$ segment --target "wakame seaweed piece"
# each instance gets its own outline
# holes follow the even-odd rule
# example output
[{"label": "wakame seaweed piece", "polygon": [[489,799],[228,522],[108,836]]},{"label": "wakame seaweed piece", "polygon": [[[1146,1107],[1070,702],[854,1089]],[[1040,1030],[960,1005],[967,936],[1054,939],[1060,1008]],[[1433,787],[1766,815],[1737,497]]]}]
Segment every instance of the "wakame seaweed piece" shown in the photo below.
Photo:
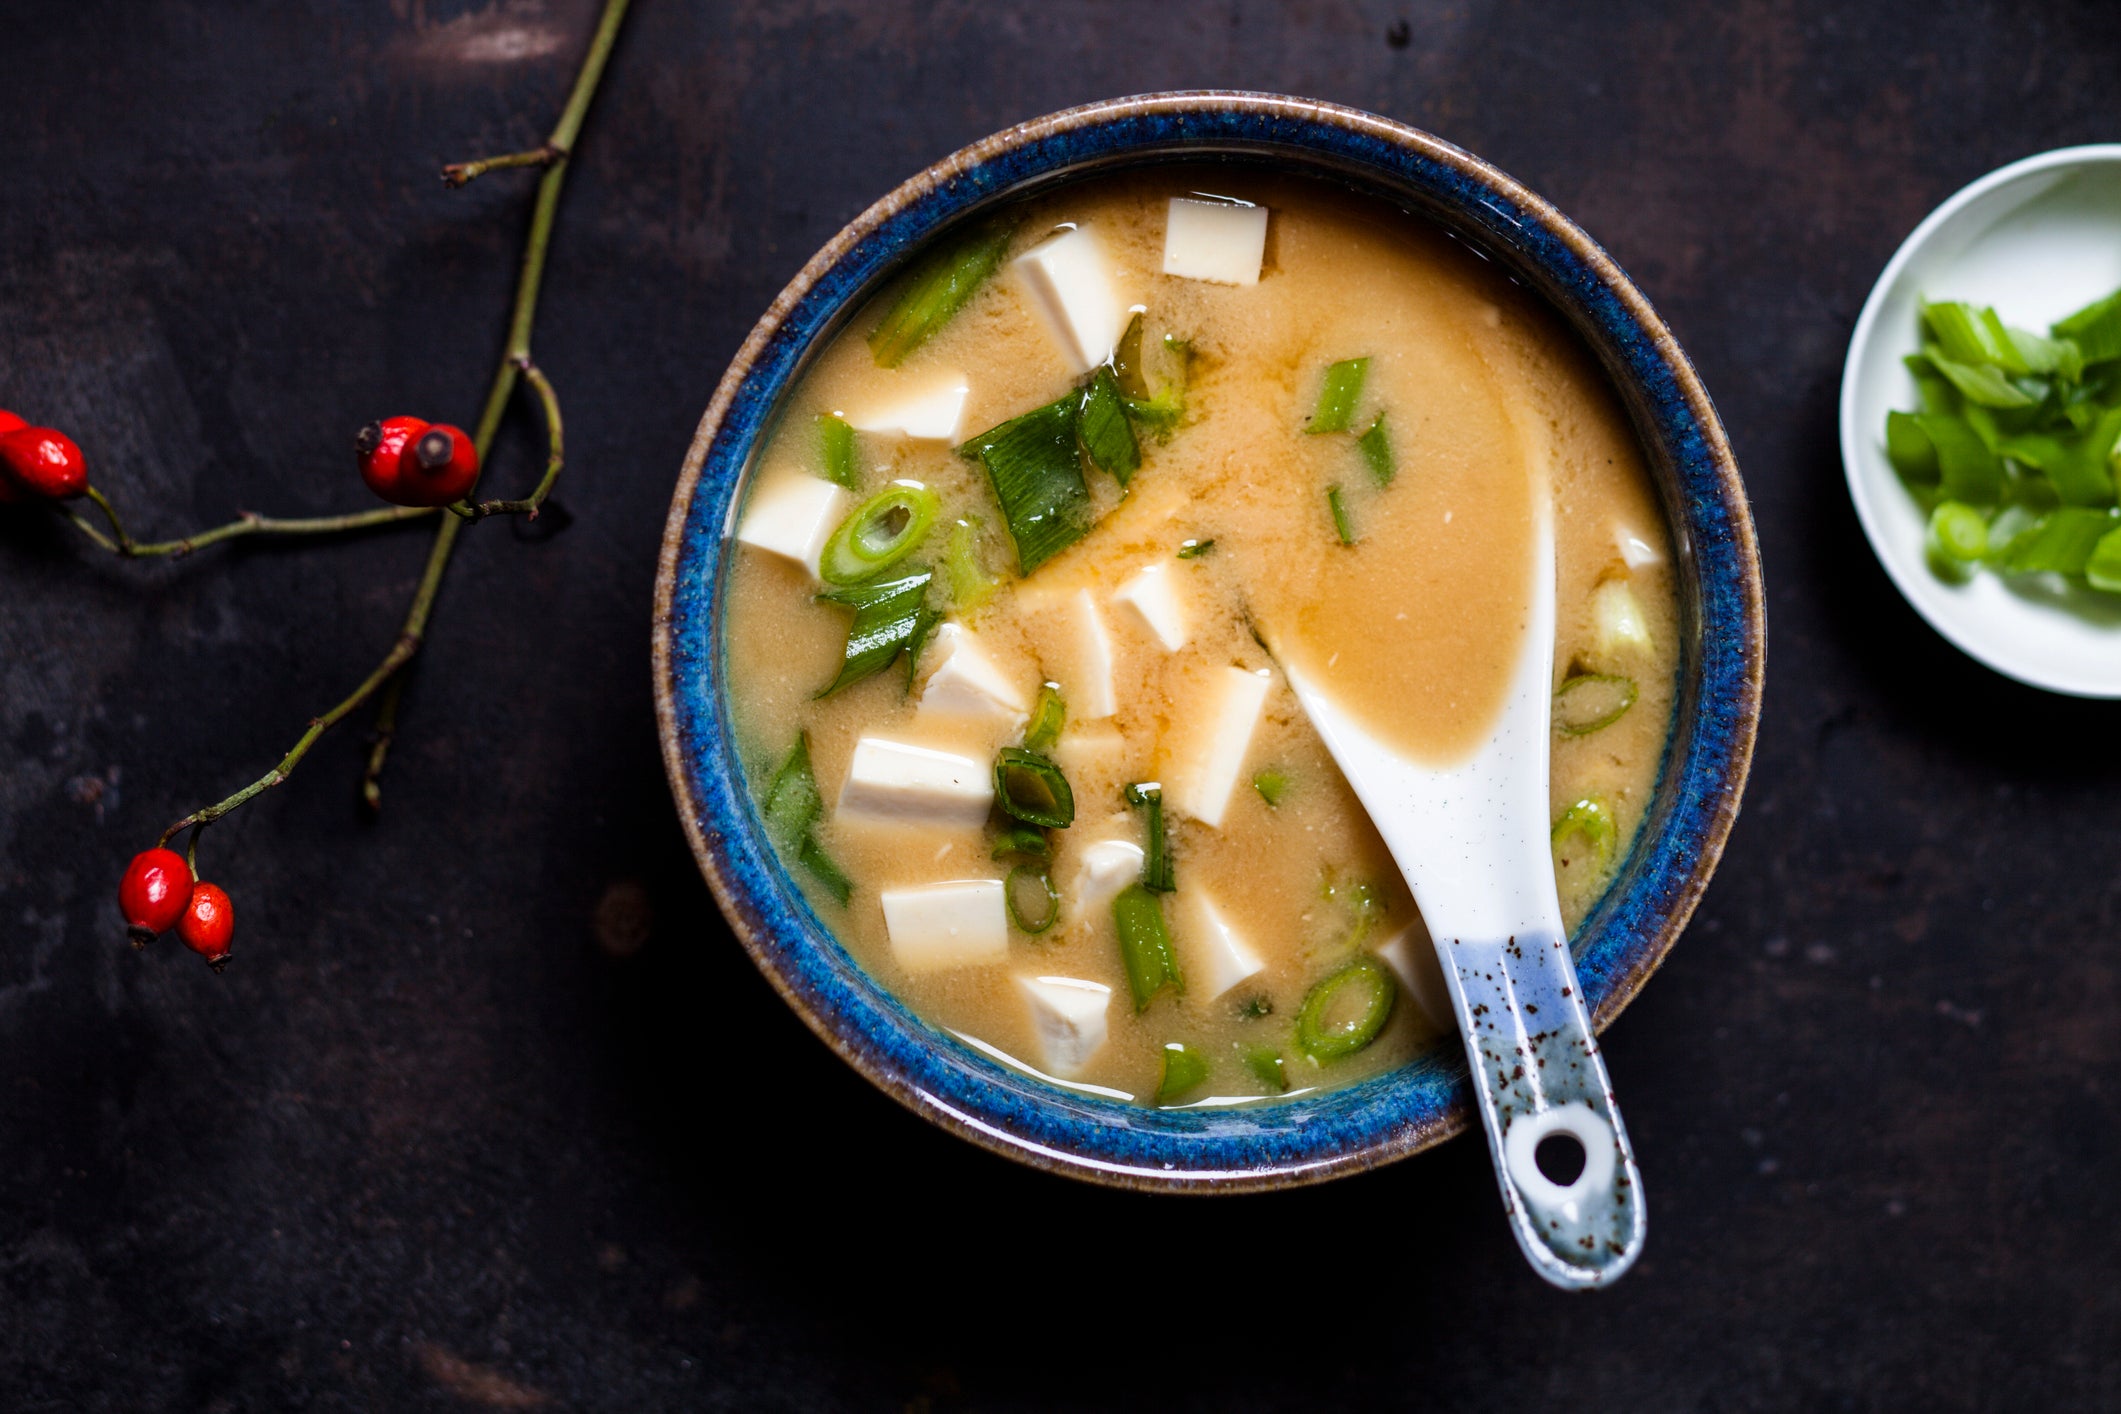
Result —
[{"label": "wakame seaweed piece", "polygon": [[1122,795],[1129,805],[1143,809],[1145,816],[1145,841],[1142,885],[1163,894],[1175,891],[1175,867],[1169,845],[1160,783],[1147,782],[1127,785]]},{"label": "wakame seaweed piece", "polygon": [[[1048,931],[1060,917],[1061,897],[1046,868],[1020,864],[1011,869],[1005,881],[1004,893],[1006,910],[1012,924],[1022,932],[1035,936]],[[1021,897],[1028,890],[1032,890],[1031,899],[1042,910],[1035,918],[1027,917]]]},{"label": "wakame seaweed piece", "polygon": [[2107,533],[2095,546],[2084,570],[2086,580],[2092,588],[2111,593],[2121,593],[2121,527]]},{"label": "wakame seaweed piece", "polygon": [[1066,716],[1065,700],[1060,685],[1049,681],[1042,684],[1024,732],[1024,746],[1034,751],[1045,752],[1057,742],[1065,726]]},{"label": "wakame seaweed piece", "polygon": [[1362,396],[1369,360],[1364,357],[1333,363],[1326,371],[1316,409],[1304,431],[1315,434],[1348,431]]},{"label": "wakame seaweed piece", "polygon": [[1389,486],[1396,473],[1396,462],[1386,426],[1385,414],[1380,412],[1371,425],[1358,439],[1358,446],[1375,480],[1380,487]]},{"label": "wakame seaweed piece", "polygon": [[940,512],[940,502],[935,493],[917,482],[899,481],[883,488],[849,513],[828,540],[821,553],[818,576],[830,585],[847,585],[870,580],[899,563],[923,542]]},{"label": "wakame seaweed piece", "polygon": [[1397,985],[1388,968],[1374,957],[1363,956],[1317,983],[1307,995],[1296,1017],[1296,1044],[1317,1062],[1339,1060],[1360,1051],[1376,1040],[1390,1017],[1397,995]]},{"label": "wakame seaweed piece", "polygon": [[1555,728],[1562,736],[1579,737],[1594,733],[1617,722],[1637,701],[1638,689],[1635,680],[1629,676],[1608,674],[1571,674],[1554,693],[1552,711]]},{"label": "wakame seaweed piece", "polygon": [[1087,534],[1093,519],[1091,500],[1083,474],[1077,436],[1078,394],[1071,394],[995,427],[964,445],[984,464],[1018,557],[1019,574],[1027,575]]},{"label": "wakame seaweed piece", "polygon": [[1207,1081],[1208,1063],[1201,1051],[1179,1042],[1170,1042],[1162,1048],[1159,1082],[1155,1094],[1155,1102],[1160,1105],[1166,1104],[1196,1089]]},{"label": "wakame seaweed piece", "polygon": [[770,838],[783,850],[795,849],[807,835],[822,812],[823,802],[811,762],[806,733],[799,733],[794,747],[774,775],[762,803],[762,814]]},{"label": "wakame seaweed piece", "polygon": [[1124,489],[1141,463],[1140,450],[1127,414],[1125,403],[1111,367],[1099,367],[1082,393],[1076,424],[1083,450],[1095,467],[1113,476]]},{"label": "wakame seaweed piece", "polygon": [[855,453],[854,430],[845,420],[832,413],[823,413],[816,418],[822,470],[825,478],[849,490],[859,490],[860,480]]},{"label": "wakame seaweed piece", "polygon": [[996,803],[1005,814],[1018,821],[1046,828],[1068,828],[1075,817],[1075,803],[1072,791],[1059,765],[1036,751],[1021,747],[1006,747],[999,750],[994,770]]},{"label": "wakame seaweed piece", "polygon": [[2048,513],[2027,530],[2015,536],[1993,561],[1998,569],[2009,574],[2052,572],[2070,575],[2083,575],[2095,548],[2105,536],[2121,526],[2121,521],[2105,511],[2065,506]]},{"label": "wakame seaweed piece", "polygon": [[1159,896],[1138,883],[1127,886],[1114,898],[1112,906],[1116,932],[1135,1010],[1141,1013],[1166,986],[1183,991],[1183,981],[1165,922]]},{"label": "wakame seaweed piece", "polygon": [[817,601],[841,605],[854,611],[841,669],[833,681],[814,695],[821,699],[883,670],[911,643],[919,629],[932,572],[924,569],[895,579],[829,590],[816,596]]},{"label": "wakame seaweed piece", "polygon": [[1924,352],[1932,367],[1949,381],[1960,394],[1970,402],[1991,408],[2008,409],[2032,407],[2040,401],[2015,383],[2000,369],[1993,365],[1959,361],[1951,358],[1937,345],[1925,346]]},{"label": "wakame seaweed piece", "polygon": [[915,266],[888,312],[867,336],[875,362],[879,367],[894,368],[953,317],[1001,264],[1014,232],[1013,222],[983,223],[934,251]]},{"label": "wakame seaweed piece", "polygon": [[813,836],[806,836],[800,845],[798,859],[803,868],[843,906],[850,900],[853,883]]},{"label": "wakame seaweed piece", "polygon": [[2003,473],[2000,459],[1960,416],[1925,413],[1917,415],[1917,422],[1936,450],[1941,484],[1947,496],[1976,504],[1996,504],[2002,492]]},{"label": "wakame seaweed piece", "polygon": [[1357,538],[1345,505],[1342,488],[1337,483],[1328,487],[1326,497],[1329,511],[1338,539],[1343,546],[1353,546]]},{"label": "wakame seaweed piece", "polygon": [[1916,414],[1896,411],[1887,413],[1886,446],[1888,459],[1894,470],[1905,480],[1918,485],[1934,485],[1939,477],[1938,453]]},{"label": "wakame seaweed piece", "polygon": [[2055,337],[2069,339],[2079,346],[2083,361],[2087,365],[2121,357],[2121,290],[2086,306],[2052,325],[2051,332]]}]

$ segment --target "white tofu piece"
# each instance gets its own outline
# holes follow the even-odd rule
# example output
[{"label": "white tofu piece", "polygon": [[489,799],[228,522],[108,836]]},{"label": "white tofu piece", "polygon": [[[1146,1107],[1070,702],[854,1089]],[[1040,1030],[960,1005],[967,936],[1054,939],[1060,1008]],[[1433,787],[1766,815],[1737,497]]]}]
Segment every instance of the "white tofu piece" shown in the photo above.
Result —
[{"label": "white tofu piece", "polygon": [[892,433],[918,440],[957,442],[970,382],[961,374],[951,373],[921,390],[900,392],[890,400],[844,416],[856,430],[875,433]]},{"label": "white tofu piece", "polygon": [[1650,539],[1637,533],[1633,528],[1624,523],[1616,523],[1614,527],[1615,542],[1622,559],[1630,571],[1664,563],[1664,554]]},{"label": "white tofu piece", "polygon": [[1077,228],[1062,232],[1036,246],[1012,262],[1072,373],[1084,373],[1107,361],[1124,329],[1128,310],[1113,281],[1110,264],[1097,237],[1087,229]]},{"label": "white tofu piece", "polygon": [[1107,839],[1090,844],[1081,851],[1072,888],[1072,910],[1075,918],[1092,922],[1105,918],[1116,895],[1140,878],[1145,858],[1145,850],[1133,841],[1124,839]]},{"label": "white tofu piece", "polygon": [[1002,879],[967,879],[880,891],[889,942],[896,960],[910,972],[919,973],[1002,962],[1008,952],[1008,925]]},{"label": "white tofu piece", "polygon": [[1626,582],[1619,580],[1609,580],[1594,591],[1592,605],[1596,651],[1604,658],[1635,652],[1648,652],[1652,646],[1652,638],[1641,605]]},{"label": "white tofu piece", "polygon": [[1259,283],[1269,216],[1268,208],[1248,203],[1172,198],[1168,207],[1163,268],[1167,275],[1243,287]]},{"label": "white tofu piece", "polygon": [[1271,685],[1270,674],[1229,667],[1217,674],[1218,698],[1200,718],[1204,723],[1181,762],[1165,796],[1175,807],[1202,824],[1219,828],[1238,782]]},{"label": "white tofu piece", "polygon": [[1102,1047],[1107,1039],[1107,1015],[1112,988],[1094,982],[1058,976],[1016,977],[1016,981],[1028,1004],[1045,1071],[1065,1079],[1079,1074]]},{"label": "white tofu piece", "polygon": [[1375,955],[1392,969],[1432,1028],[1447,1035],[1457,1029],[1446,981],[1433,945],[1417,927],[1409,926],[1374,948]]},{"label": "white tofu piece", "polygon": [[864,734],[857,742],[836,806],[837,817],[900,823],[946,825],[976,828],[984,824],[992,807],[993,785],[988,763],[965,756]]},{"label": "white tofu piece", "polygon": [[1142,569],[1113,594],[1113,600],[1130,608],[1168,653],[1184,648],[1189,636],[1188,617],[1168,565],[1150,564]]},{"label": "white tofu piece", "polygon": [[934,663],[916,705],[919,713],[961,717],[988,717],[1019,725],[1029,717],[1024,697],[969,630],[953,620],[938,627],[927,651]]},{"label": "white tofu piece", "polygon": [[737,536],[738,541],[794,561],[815,576],[822,548],[846,514],[849,497],[842,487],[817,477],[796,473],[757,486],[744,510]]},{"label": "white tofu piece", "polygon": [[1085,722],[1107,719],[1117,712],[1117,703],[1113,672],[1113,656],[1110,637],[1094,597],[1086,588],[1077,592],[1073,606],[1076,681],[1062,683],[1071,716]]},{"label": "white tofu piece", "polygon": [[1176,894],[1180,910],[1180,925],[1176,942],[1181,955],[1181,968],[1190,992],[1213,1001],[1264,969],[1265,963],[1230,924],[1209,895],[1195,886]]}]

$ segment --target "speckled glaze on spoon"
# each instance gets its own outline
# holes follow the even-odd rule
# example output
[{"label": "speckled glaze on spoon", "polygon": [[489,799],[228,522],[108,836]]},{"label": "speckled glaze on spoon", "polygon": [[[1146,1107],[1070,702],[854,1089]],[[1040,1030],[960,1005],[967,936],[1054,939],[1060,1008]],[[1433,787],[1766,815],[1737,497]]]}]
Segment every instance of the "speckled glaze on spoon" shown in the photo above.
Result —
[{"label": "speckled glaze on spoon", "polygon": [[[1541,1276],[1558,1287],[1584,1290],[1612,1282],[1632,1264],[1645,1240],[1646,1214],[1640,1178],[1590,1024],[1561,917],[1547,824],[1556,581],[1551,503],[1542,496],[1533,539],[1534,588],[1518,663],[1500,717],[1471,757],[1443,769],[1419,764],[1378,739],[1282,655],[1282,667],[1306,712],[1391,851],[1434,939],[1469,1062],[1506,1210],[1523,1251]],[[1542,1172],[1536,1155],[1542,1140],[1568,1135],[1583,1146],[1583,1169],[1565,1185]],[[1260,625],[1272,651],[1273,626]]]}]

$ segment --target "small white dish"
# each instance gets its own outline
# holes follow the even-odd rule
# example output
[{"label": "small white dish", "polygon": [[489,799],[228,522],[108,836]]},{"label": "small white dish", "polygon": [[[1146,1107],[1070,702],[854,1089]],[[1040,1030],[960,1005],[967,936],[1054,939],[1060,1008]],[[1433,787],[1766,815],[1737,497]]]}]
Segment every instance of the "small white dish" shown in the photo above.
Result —
[{"label": "small white dish", "polygon": [[1925,561],[1925,517],[1886,460],[1883,429],[1888,411],[1916,409],[1918,390],[1900,360],[1919,348],[1918,306],[1925,297],[1992,305],[2012,325],[2044,331],[2048,324],[2121,287],[2121,143],[2058,149],[2006,165],[1962,189],[1931,213],[1902,244],[1875,285],[1854,328],[1841,386],[1840,441],[1849,487],[1862,527],[1885,569],[1912,606],[1951,643],[1996,671],[2042,689],[2090,698],[2121,698],[2121,599],[2041,575],[2005,580],[1985,571],[1958,585],[1939,578]]}]

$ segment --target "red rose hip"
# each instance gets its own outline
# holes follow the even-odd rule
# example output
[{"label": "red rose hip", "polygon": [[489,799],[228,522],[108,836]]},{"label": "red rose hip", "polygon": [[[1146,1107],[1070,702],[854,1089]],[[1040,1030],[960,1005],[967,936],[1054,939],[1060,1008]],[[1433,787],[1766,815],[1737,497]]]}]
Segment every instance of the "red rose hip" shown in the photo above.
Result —
[{"label": "red rose hip", "polygon": [[233,929],[233,913],[231,901],[225,891],[213,883],[199,882],[191,889],[188,903],[178,923],[178,931],[183,942],[218,971],[228,960]]},{"label": "red rose hip", "polygon": [[430,424],[422,419],[406,416],[395,416],[363,426],[356,439],[357,462],[363,480],[377,496],[394,504],[418,504],[404,498],[400,491],[401,456],[407,443],[428,430]]},{"label": "red rose hip", "polygon": [[156,935],[178,925],[187,910],[193,891],[193,875],[184,857],[171,849],[157,847],[136,855],[125,872],[119,888],[119,903],[136,945],[144,945]]},{"label": "red rose hip", "polygon": [[86,462],[77,444],[63,433],[47,427],[23,426],[0,434],[0,472],[12,482],[12,489],[35,499],[62,500],[80,496],[87,488]]},{"label": "red rose hip", "polygon": [[445,424],[434,424],[405,446],[401,456],[398,488],[404,504],[439,507],[461,499],[473,489],[479,473],[478,453],[471,438],[459,428]]}]

